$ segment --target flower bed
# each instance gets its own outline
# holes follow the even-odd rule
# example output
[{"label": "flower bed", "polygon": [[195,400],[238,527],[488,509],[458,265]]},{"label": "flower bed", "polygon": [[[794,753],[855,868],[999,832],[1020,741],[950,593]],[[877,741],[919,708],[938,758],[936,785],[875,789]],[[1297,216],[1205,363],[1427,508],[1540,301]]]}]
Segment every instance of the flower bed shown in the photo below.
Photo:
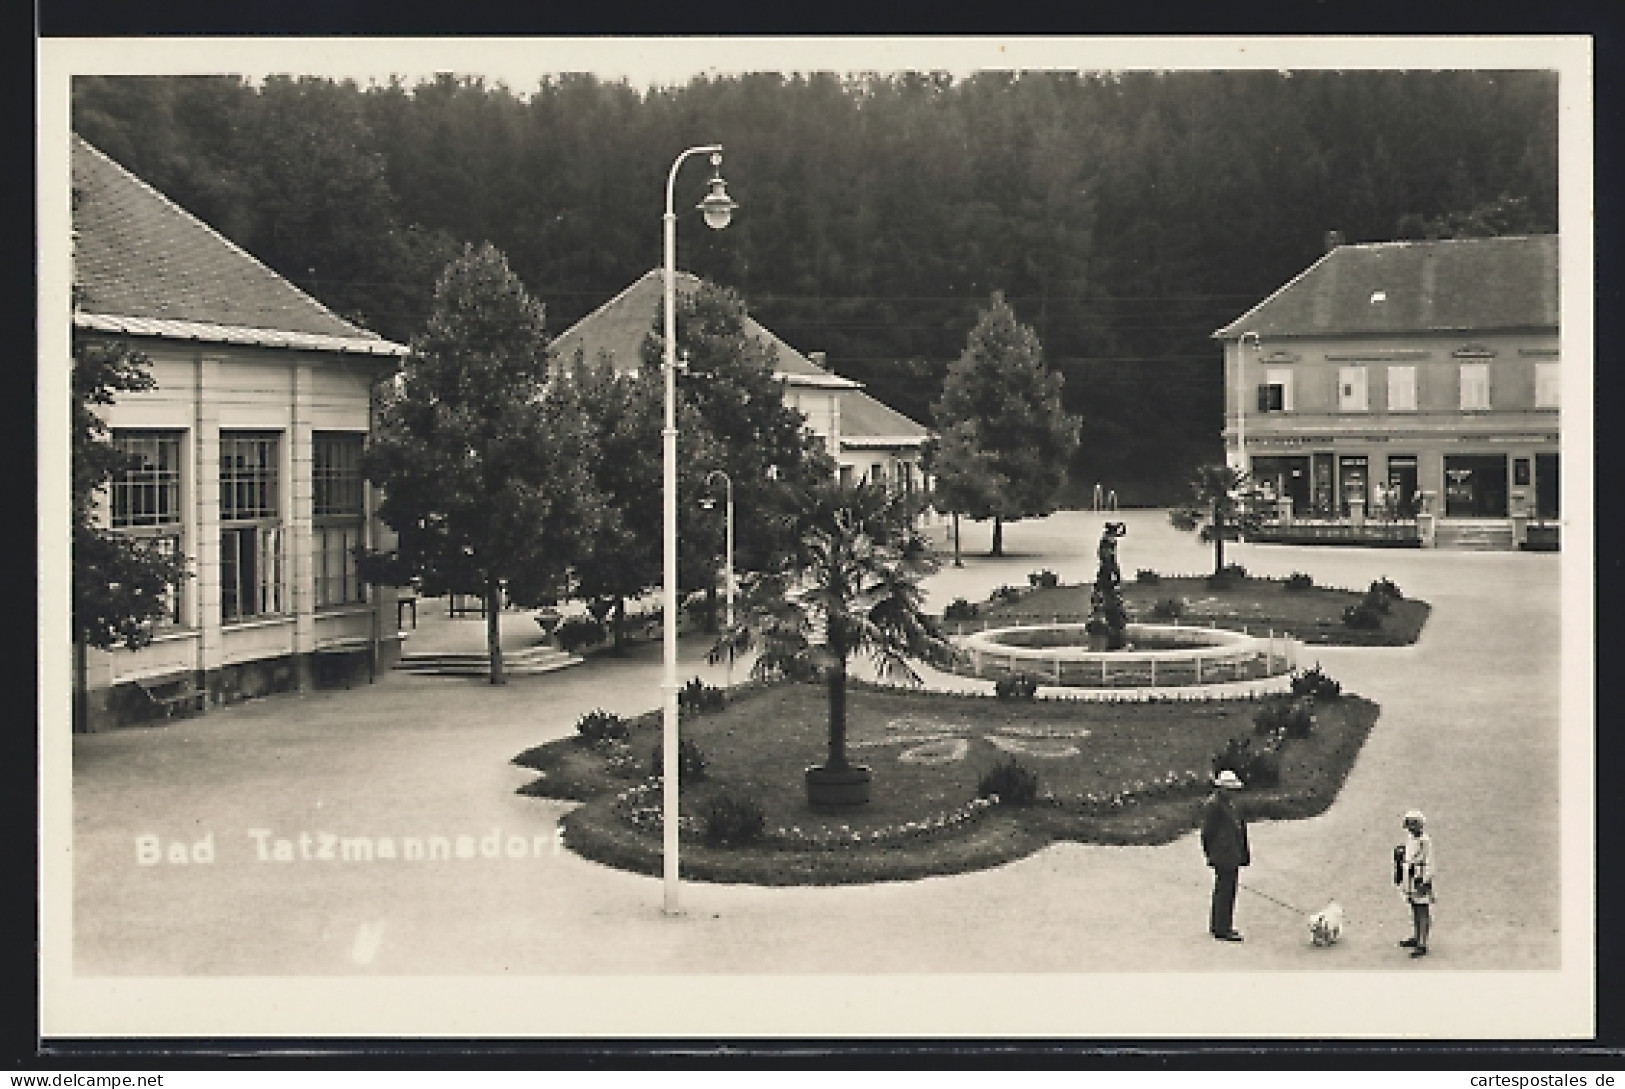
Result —
[{"label": "flower bed", "polygon": [[[845,883],[903,879],[989,867],[1025,855],[1059,838],[1098,843],[1160,843],[1188,832],[1208,783],[1214,754],[1232,737],[1250,736],[1263,700],[1112,702],[1014,701],[853,685],[849,694],[850,756],[873,768],[874,799],[851,811],[813,812],[805,803],[802,770],[823,757],[827,710],[821,685],[780,684],[734,688],[725,710],[682,722],[683,740],[704,750],[705,780],[682,782],[680,831],[685,877],[769,884]],[[596,861],[645,873],[661,873],[662,781],[650,777],[649,757],[658,746],[661,716],[655,712],[630,722],[627,740],[610,744],[569,738],[528,750],[515,761],[544,773],[521,792],[586,802],[565,818],[565,844]],[[1307,817],[1329,805],[1378,713],[1374,704],[1346,696],[1322,707],[1314,737],[1289,742],[1282,751],[1279,787],[1248,792],[1248,801],[1275,818]],[[1039,780],[1037,797],[1026,806],[978,795],[978,784],[996,765],[1016,759]],[[707,839],[706,820],[721,799],[760,808],[761,820],[748,841],[722,846]]]}]

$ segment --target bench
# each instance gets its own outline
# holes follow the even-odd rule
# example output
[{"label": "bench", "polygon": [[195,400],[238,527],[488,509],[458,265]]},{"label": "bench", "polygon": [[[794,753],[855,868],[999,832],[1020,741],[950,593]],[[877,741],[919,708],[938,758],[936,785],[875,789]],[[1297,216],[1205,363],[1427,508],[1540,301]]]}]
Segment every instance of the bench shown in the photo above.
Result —
[{"label": "bench", "polygon": [[132,683],[143,693],[151,705],[165,717],[170,717],[178,710],[200,711],[206,693],[197,686],[195,672],[190,669],[133,679]]}]

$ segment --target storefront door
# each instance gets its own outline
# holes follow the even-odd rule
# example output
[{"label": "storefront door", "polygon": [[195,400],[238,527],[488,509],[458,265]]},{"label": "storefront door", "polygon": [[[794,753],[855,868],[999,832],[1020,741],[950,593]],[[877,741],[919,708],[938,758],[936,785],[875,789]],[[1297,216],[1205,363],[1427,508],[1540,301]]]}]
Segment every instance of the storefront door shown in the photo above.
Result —
[{"label": "storefront door", "polygon": [[1340,498],[1339,512],[1346,518],[1351,514],[1351,504],[1358,503],[1364,508],[1368,497],[1368,458],[1364,455],[1342,455],[1339,462]]},{"label": "storefront door", "polygon": [[1444,457],[1445,499],[1445,516],[1452,518],[1504,518],[1508,514],[1507,459],[1505,455],[1455,455]]},{"label": "storefront door", "polygon": [[1538,517],[1544,520],[1556,520],[1559,516],[1559,496],[1560,492],[1559,469],[1559,455],[1555,453],[1535,454],[1535,477],[1536,511]]},{"label": "storefront door", "polygon": [[1392,518],[1409,519],[1416,517],[1416,503],[1418,479],[1418,461],[1415,455],[1389,455],[1387,459],[1387,478]]}]

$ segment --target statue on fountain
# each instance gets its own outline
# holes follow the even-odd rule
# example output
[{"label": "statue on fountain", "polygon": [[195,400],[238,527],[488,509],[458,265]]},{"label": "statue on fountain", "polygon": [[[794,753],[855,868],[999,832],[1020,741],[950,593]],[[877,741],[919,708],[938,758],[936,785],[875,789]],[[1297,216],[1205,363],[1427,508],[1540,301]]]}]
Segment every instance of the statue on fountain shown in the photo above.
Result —
[{"label": "statue on fountain", "polygon": [[1095,584],[1091,597],[1092,613],[1087,625],[1091,650],[1119,650],[1126,645],[1125,630],[1127,619],[1120,588],[1121,574],[1117,557],[1117,540],[1126,534],[1126,525],[1120,522],[1107,522],[1104,526],[1097,553],[1099,562]]}]

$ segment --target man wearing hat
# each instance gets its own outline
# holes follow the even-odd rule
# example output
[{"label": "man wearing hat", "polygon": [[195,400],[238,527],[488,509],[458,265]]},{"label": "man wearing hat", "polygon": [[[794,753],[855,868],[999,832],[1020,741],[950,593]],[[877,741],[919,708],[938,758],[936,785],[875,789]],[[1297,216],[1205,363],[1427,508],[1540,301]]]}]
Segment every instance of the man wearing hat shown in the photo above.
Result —
[{"label": "man wearing hat", "polygon": [[1214,781],[1215,788],[1203,807],[1201,839],[1207,863],[1215,872],[1210,919],[1210,931],[1216,940],[1240,942],[1244,936],[1233,927],[1233,912],[1238,886],[1238,869],[1250,863],[1246,824],[1233,805],[1232,795],[1245,785],[1234,771],[1227,769],[1218,773]]}]

